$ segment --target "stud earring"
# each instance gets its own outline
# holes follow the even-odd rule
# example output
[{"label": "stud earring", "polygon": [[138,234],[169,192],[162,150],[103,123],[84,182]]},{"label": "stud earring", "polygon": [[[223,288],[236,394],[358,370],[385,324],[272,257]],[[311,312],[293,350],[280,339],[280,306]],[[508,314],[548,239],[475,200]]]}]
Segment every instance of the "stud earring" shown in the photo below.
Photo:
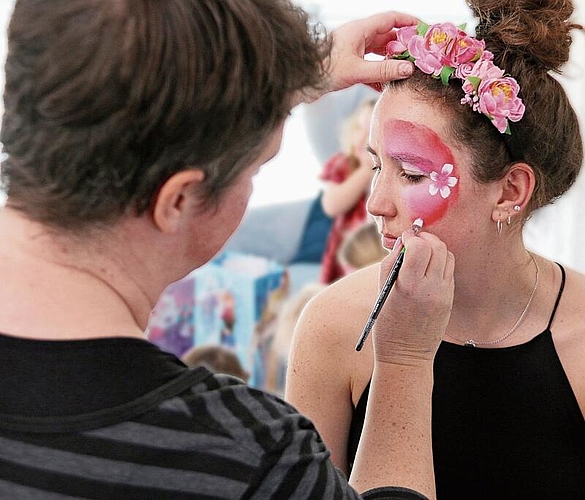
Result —
[{"label": "stud earring", "polygon": [[521,209],[520,205],[515,205],[513,208],[514,211],[519,212]]}]

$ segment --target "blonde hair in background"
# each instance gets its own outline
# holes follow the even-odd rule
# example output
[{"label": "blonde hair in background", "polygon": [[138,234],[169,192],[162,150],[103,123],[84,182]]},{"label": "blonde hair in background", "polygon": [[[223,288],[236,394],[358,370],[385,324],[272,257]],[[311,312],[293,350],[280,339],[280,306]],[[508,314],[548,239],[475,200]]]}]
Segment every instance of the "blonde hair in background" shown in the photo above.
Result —
[{"label": "blonde hair in background", "polygon": [[211,344],[192,347],[180,358],[188,367],[203,366],[215,373],[223,373],[235,376],[245,381],[249,379],[249,373],[243,367],[238,357],[234,352],[222,345]]},{"label": "blonde hair in background", "polygon": [[284,387],[284,381],[280,375],[285,371],[291,344],[294,329],[302,311],[309,301],[320,292],[328,286],[317,282],[306,283],[295,295],[287,299],[281,310],[277,322],[276,332],[269,351],[266,370],[266,389],[277,394],[282,395]]},{"label": "blonde hair in background", "polygon": [[369,124],[371,120],[371,114],[378,99],[372,98],[368,98],[363,101],[349,117],[345,119],[341,125],[340,140],[341,150],[349,157],[352,168],[357,168],[359,162],[356,157],[355,146],[356,148],[356,142],[360,143],[360,148],[362,140],[361,137],[365,134],[369,134]]},{"label": "blonde hair in background", "polygon": [[367,221],[347,234],[337,254],[337,258],[346,273],[348,273],[382,260],[388,253],[382,245],[380,235],[376,224],[372,221]]}]

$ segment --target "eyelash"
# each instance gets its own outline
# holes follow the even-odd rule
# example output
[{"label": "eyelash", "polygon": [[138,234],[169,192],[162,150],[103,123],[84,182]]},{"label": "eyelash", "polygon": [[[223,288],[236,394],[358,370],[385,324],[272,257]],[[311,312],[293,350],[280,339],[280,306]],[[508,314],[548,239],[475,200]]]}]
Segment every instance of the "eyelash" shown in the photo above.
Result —
[{"label": "eyelash", "polygon": [[409,174],[402,170],[400,174],[401,177],[405,179],[411,183],[416,184],[420,183],[427,176],[423,175],[419,175]]},{"label": "eyelash", "polygon": [[[409,182],[413,184],[417,184],[423,181],[426,176],[422,174],[409,174],[405,171],[401,169],[400,176],[405,179]],[[377,175],[381,170],[382,166],[372,154],[372,160],[373,164],[372,169]]]}]

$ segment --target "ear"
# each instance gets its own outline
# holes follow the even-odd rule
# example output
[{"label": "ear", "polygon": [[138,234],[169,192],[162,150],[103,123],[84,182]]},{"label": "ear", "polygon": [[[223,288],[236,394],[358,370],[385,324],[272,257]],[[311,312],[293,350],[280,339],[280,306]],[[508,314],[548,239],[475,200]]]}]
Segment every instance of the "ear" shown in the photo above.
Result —
[{"label": "ear", "polygon": [[515,163],[500,181],[501,186],[500,197],[493,209],[492,218],[494,222],[512,220],[524,211],[535,189],[536,179],[533,169],[527,163]]},{"label": "ear", "polygon": [[201,184],[205,177],[205,173],[200,169],[191,169],[181,171],[171,176],[163,185],[160,189],[155,199],[152,213],[154,223],[160,231],[166,234],[174,233],[180,229],[186,221],[192,220],[193,212],[197,205],[198,200],[197,195],[197,189]]}]

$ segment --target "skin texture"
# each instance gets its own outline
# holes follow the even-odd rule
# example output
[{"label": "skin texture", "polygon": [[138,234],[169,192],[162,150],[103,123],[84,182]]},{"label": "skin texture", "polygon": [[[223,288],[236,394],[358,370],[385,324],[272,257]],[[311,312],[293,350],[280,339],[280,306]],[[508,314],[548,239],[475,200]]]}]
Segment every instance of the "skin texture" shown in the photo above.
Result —
[{"label": "skin texture", "polygon": [[[387,157],[401,163],[405,176],[409,176],[413,182],[410,188],[404,190],[404,196],[405,208],[413,219],[421,216],[427,227],[443,217],[447,211],[450,203],[456,200],[459,187],[459,181],[458,170],[453,155],[449,147],[442,142],[439,136],[426,126],[398,120],[390,120],[383,125],[385,153]],[[440,186],[444,187],[446,183],[440,178],[435,182],[431,178],[433,171],[437,177],[446,164],[453,168],[449,175],[453,179],[449,182],[455,185],[447,190],[442,194],[435,189]]]},{"label": "skin texture", "polygon": [[[448,113],[437,104],[423,102],[407,90],[386,90],[378,102],[373,116],[369,148],[376,173],[367,209],[376,218],[385,247],[390,248],[405,229],[409,228],[414,218],[425,216],[423,236],[431,233],[441,239],[455,256],[455,294],[447,331],[456,337],[465,338],[471,330],[477,340],[492,340],[501,337],[517,320],[534,286],[535,270],[522,240],[522,216],[534,188],[534,175],[530,166],[522,163],[515,164],[501,180],[488,184],[479,184],[472,178],[470,155],[466,145],[458,143],[448,132]],[[285,398],[313,420],[332,453],[334,464],[348,472],[346,449],[352,412],[374,371],[375,351],[369,338],[361,352],[355,352],[354,346],[376,299],[379,288],[379,277],[388,271],[374,265],[343,278],[313,299],[302,314],[295,331],[287,376]],[[553,340],[581,408],[585,412],[585,371],[579,359],[585,356],[585,317],[579,304],[585,300],[585,277],[569,269],[563,295],[552,326]],[[561,283],[560,271],[555,264],[535,255],[540,271],[538,289],[528,313],[514,334],[495,348],[523,344],[545,329]],[[440,166],[451,154],[457,183],[448,199],[425,204],[429,199],[427,174],[417,180],[408,177],[415,161],[410,157],[408,165],[396,159],[397,153],[418,157],[418,168],[422,171],[425,165]],[[510,215],[513,223],[497,236],[495,222],[504,221]],[[422,304],[414,321],[416,325],[426,312]],[[390,298],[401,288],[400,274]],[[521,206],[521,212],[513,211],[514,204]],[[455,342],[445,336],[444,341]]]}]

